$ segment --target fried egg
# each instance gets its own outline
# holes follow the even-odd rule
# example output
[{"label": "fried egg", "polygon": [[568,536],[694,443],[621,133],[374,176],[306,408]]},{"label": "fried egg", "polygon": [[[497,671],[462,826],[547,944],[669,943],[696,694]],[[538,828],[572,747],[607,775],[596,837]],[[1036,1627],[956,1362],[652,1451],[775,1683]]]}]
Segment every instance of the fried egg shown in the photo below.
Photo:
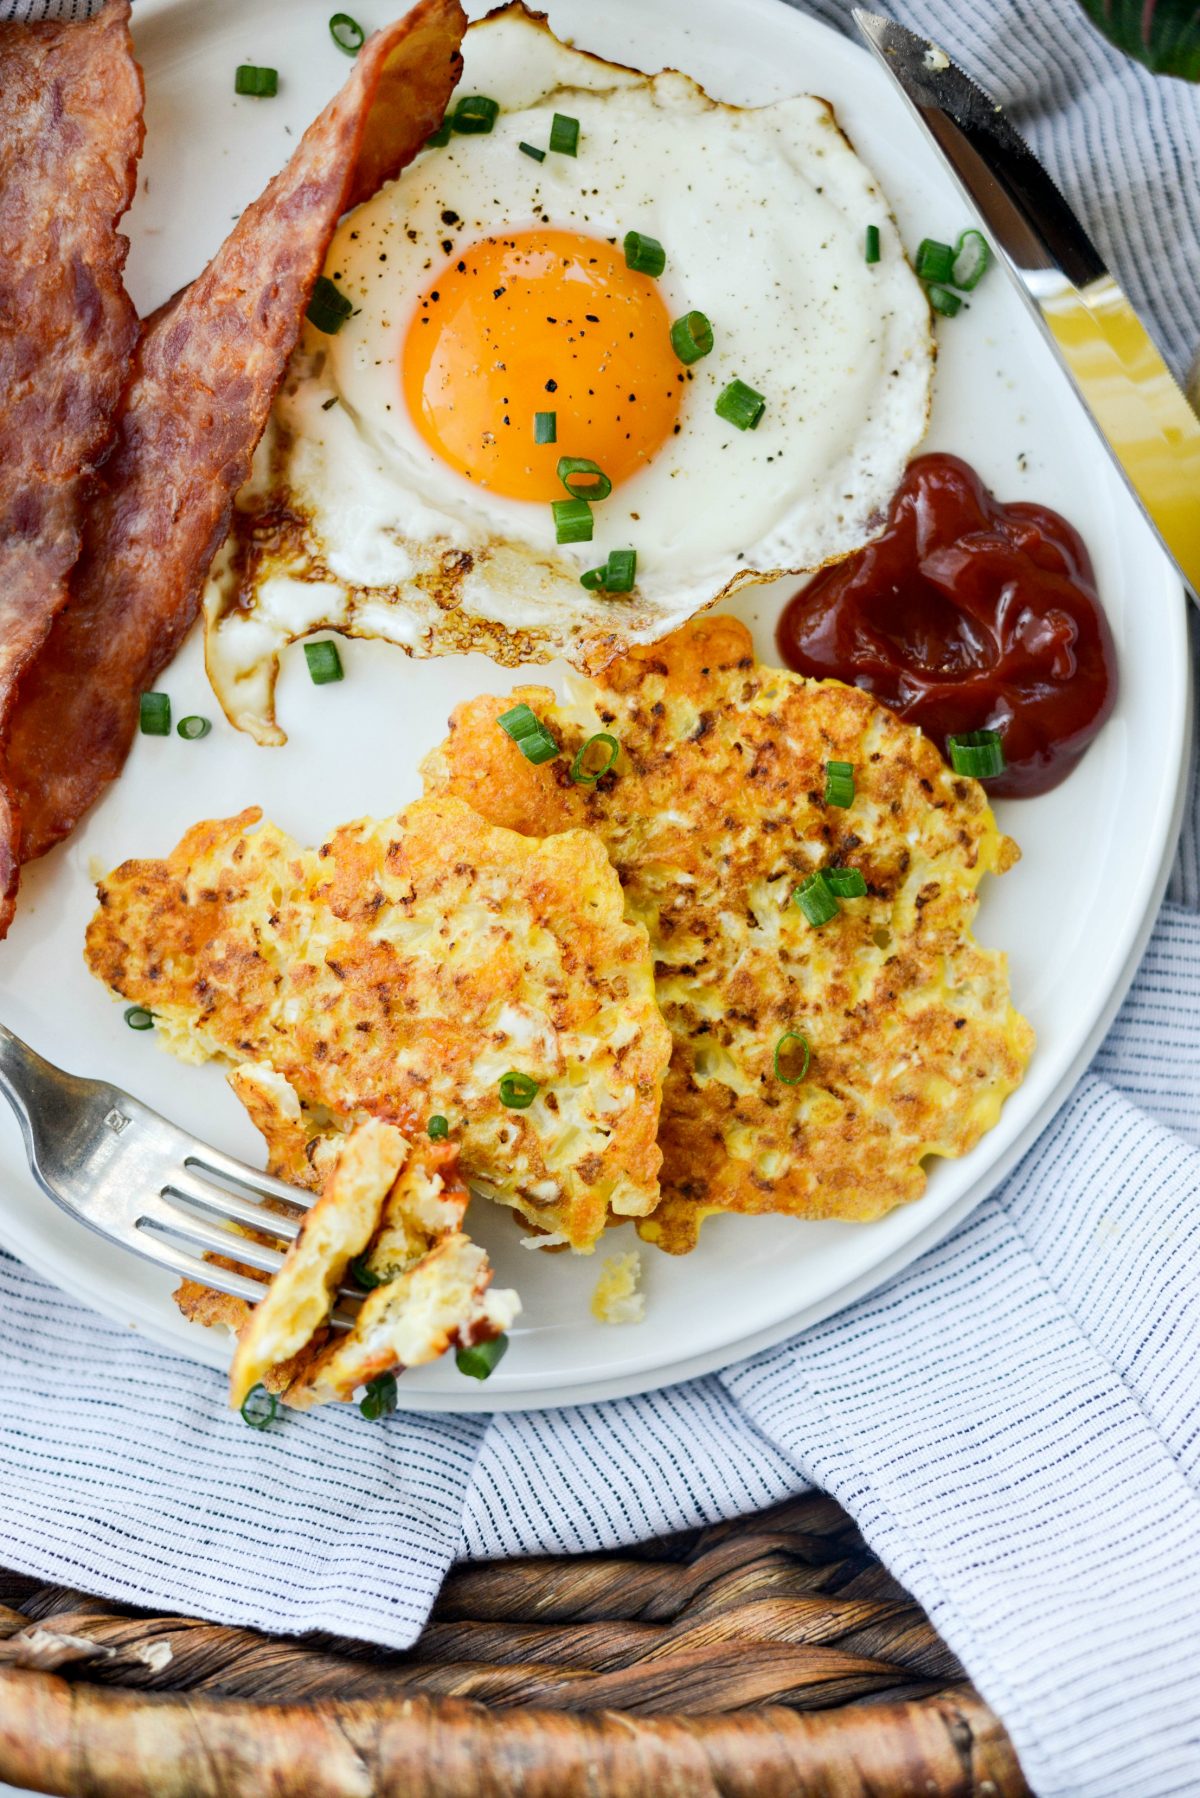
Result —
[{"label": "fried egg", "polygon": [[[804,95],[755,109],[721,103],[680,72],[643,75],[561,45],[541,19],[512,4],[467,32],[462,97],[483,96],[500,107],[489,130],[452,131],[340,224],[325,269],[349,314],[335,331],[307,325],[206,593],[208,671],[230,719],[265,743],[284,740],[272,705],[279,652],[318,628],[387,639],[420,656],[479,649],[511,667],[563,653],[580,667],[600,667],[629,645],[653,640],[740,585],[813,568],[847,554],[869,538],[926,424],[933,357],[928,307],[880,190],[822,100]],[[589,505],[585,540],[561,542],[552,503],[569,499],[559,458],[592,462],[612,489]],[[635,584],[622,592],[581,584],[617,550],[636,552]],[[686,363],[673,342],[673,326],[693,312],[709,321],[712,350]],[[742,429],[717,404],[735,381],[762,397],[761,418]],[[880,232],[881,258],[868,265],[863,236],[872,223]],[[662,246],[661,271],[652,250],[625,247],[629,232]]]}]

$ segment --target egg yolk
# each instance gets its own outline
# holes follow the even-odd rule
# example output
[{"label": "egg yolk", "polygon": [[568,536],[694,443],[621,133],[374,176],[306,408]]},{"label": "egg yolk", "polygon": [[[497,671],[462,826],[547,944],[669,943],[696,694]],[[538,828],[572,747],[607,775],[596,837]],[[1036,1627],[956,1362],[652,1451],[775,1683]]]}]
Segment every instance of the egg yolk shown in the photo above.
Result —
[{"label": "egg yolk", "polygon": [[[684,375],[670,345],[670,318],[654,279],[627,268],[621,247],[566,231],[531,230],[478,241],[445,267],[422,296],[404,342],[401,373],[406,405],[423,438],[439,458],[480,486],[513,499],[547,501],[568,497],[555,471],[560,456],[590,457],[616,486],[646,465],[676,428]],[[535,414],[554,413],[554,442],[535,442]]]}]

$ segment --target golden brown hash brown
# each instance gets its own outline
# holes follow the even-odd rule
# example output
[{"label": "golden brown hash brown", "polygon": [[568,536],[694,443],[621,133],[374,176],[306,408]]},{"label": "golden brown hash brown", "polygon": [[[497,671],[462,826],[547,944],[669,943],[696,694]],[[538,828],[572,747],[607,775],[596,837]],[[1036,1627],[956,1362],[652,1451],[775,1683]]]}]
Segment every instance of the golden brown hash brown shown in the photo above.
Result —
[{"label": "golden brown hash brown", "polygon": [[[448,740],[423,763],[427,793],[458,795],[495,823],[536,836],[588,826],[602,838],[624,885],[628,918],[646,926],[655,958],[658,999],[674,1040],[660,1126],[663,1202],[638,1231],[672,1253],[691,1249],[704,1216],[715,1211],[782,1212],[809,1218],[873,1219],[923,1192],[926,1157],[963,1155],[997,1120],[1003,1100],[1019,1083],[1033,1046],[1032,1030],[1010,1004],[1005,956],[976,944],[970,930],[983,873],[1005,871],[1018,852],[998,830],[981,786],[950,771],[932,744],[860,690],[756,665],[747,629],[731,617],[706,617],[610,666],[599,684],[578,681],[565,705],[542,687],[471,700],[454,712]],[[869,890],[821,928],[811,926],[791,896],[805,876],[827,866],[859,869]],[[495,721],[521,699],[558,735],[561,755],[533,766]],[[571,779],[576,750],[599,730],[620,740],[619,763],[592,786]],[[804,1034],[812,1062],[800,1084],[784,1084],[775,1067],[776,1046],[789,1029]],[[857,795],[849,810],[825,804],[826,762],[853,763]],[[803,1050],[785,1046],[779,1072],[794,1078]]]},{"label": "golden brown hash brown", "polygon": [[[304,850],[254,811],[194,827],[165,861],[129,861],[102,883],[86,950],[89,967],[116,992],[154,1012],[165,1044],[187,1059],[262,1064],[292,1086],[301,1106],[346,1126],[370,1116],[410,1127],[442,1113],[460,1144],[469,1180],[577,1249],[590,1249],[611,1216],[646,1215],[658,1200],[657,1112],[671,1043],[657,1008],[646,932],[624,919],[620,886],[597,837],[572,831],[543,844],[489,825],[457,798],[418,801],[399,816],[344,825],[318,850]],[[512,1071],[536,1081],[538,1092],[526,1109],[504,1103],[501,1078]],[[292,1130],[292,1157],[305,1154],[310,1128],[281,1114],[276,1133]]]}]

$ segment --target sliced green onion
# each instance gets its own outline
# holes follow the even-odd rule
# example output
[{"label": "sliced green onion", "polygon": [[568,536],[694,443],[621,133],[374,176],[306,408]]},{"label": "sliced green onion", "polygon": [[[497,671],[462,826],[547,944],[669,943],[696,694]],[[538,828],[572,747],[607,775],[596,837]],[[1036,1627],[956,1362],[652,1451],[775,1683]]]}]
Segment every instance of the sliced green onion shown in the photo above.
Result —
[{"label": "sliced green onion", "polygon": [[990,778],[1004,772],[1006,765],[1001,735],[992,729],[948,736],[947,743],[952,766],[956,772],[980,780]]},{"label": "sliced green onion", "polygon": [[967,229],[960,234],[954,247],[954,259],[950,279],[955,287],[964,291],[971,291],[977,286],[991,263],[992,255],[988,241],[978,229]]},{"label": "sliced green onion", "polygon": [[549,139],[549,148],[553,152],[574,157],[577,153],[580,127],[578,119],[555,112],[553,116]]},{"label": "sliced green onion", "polygon": [[853,764],[841,761],[828,761],[826,765],[826,784],[824,798],[824,804],[845,809],[849,808],[855,800],[855,777]]},{"label": "sliced green onion", "polygon": [[534,413],[534,441],[538,444],[552,444],[556,442],[556,411],[539,412]]},{"label": "sliced green onion", "polygon": [[470,95],[461,97],[455,108],[451,121],[453,130],[461,134],[486,134],[492,131],[500,110],[498,101],[483,95]]},{"label": "sliced green onion", "polygon": [[515,1109],[526,1109],[531,1105],[539,1090],[539,1084],[531,1076],[511,1070],[501,1077],[499,1084],[499,1097],[504,1106]]},{"label": "sliced green onion", "polygon": [[170,732],[171,711],[169,696],[164,693],[149,692],[141,694],[139,708],[139,727],[142,734],[165,736]]},{"label": "sliced green onion", "polygon": [[508,1336],[501,1334],[486,1341],[467,1348],[459,1349],[456,1355],[456,1364],[460,1373],[481,1380],[486,1380],[505,1355],[509,1345]]},{"label": "sliced green onion", "polygon": [[336,45],[349,56],[355,56],[365,41],[365,33],[361,24],[348,14],[340,12],[334,14],[329,21],[329,28],[331,36]]},{"label": "sliced green onion", "polygon": [[654,237],[632,230],[626,233],[623,242],[624,253],[627,267],[654,277],[660,276],[665,268],[666,259],[663,245]]},{"label": "sliced green onion", "polygon": [[449,1133],[449,1123],[445,1116],[438,1114],[434,1114],[429,1119],[427,1125],[427,1135],[432,1140],[443,1140],[447,1138]]},{"label": "sliced green onion", "polygon": [[631,549],[615,549],[609,552],[606,565],[605,589],[610,592],[624,592],[631,591],[635,583],[637,560],[636,550]]},{"label": "sliced green onion", "polygon": [[710,353],[714,345],[713,327],[705,314],[694,309],[672,323],[670,335],[672,347],[678,359],[687,366],[694,363]]},{"label": "sliced green onion", "polygon": [[366,1419],[376,1420],[396,1412],[398,1396],[395,1374],[387,1373],[368,1381],[364,1395],[359,1404],[360,1411]]},{"label": "sliced green onion", "polygon": [[275,1395],[267,1391],[265,1387],[258,1383],[247,1395],[240,1408],[240,1414],[243,1420],[249,1427],[259,1430],[267,1428],[275,1419],[278,1413],[278,1401]]},{"label": "sliced green onion", "polygon": [[212,728],[211,721],[198,715],[190,715],[178,721],[177,730],[178,735],[185,740],[194,741],[203,739],[210,733]]},{"label": "sliced green onion", "polygon": [[[578,749],[571,766],[571,780],[577,784],[593,785],[612,769],[618,758],[620,746],[617,738],[609,732],[595,733]],[[597,745],[603,745],[607,753],[600,766],[588,765],[589,752]]]},{"label": "sliced green onion", "polygon": [[561,456],[557,464],[557,476],[573,499],[596,503],[608,497],[612,490],[612,482],[595,461],[589,458]]},{"label": "sliced green onion", "polygon": [[446,117],[440,127],[426,139],[426,147],[444,147],[449,143],[452,129],[450,118]]},{"label": "sliced green onion", "polygon": [[590,591],[602,590],[611,593],[631,591],[635,583],[637,559],[636,551],[629,549],[611,550],[605,563],[599,567],[586,571],[581,577],[581,584]]},{"label": "sliced green onion", "polygon": [[[808,1073],[811,1060],[811,1050],[807,1039],[801,1031],[790,1029],[780,1036],[775,1045],[773,1060],[774,1077],[782,1083],[791,1085],[801,1083]],[[801,1062],[800,1071],[792,1076],[784,1072],[785,1057],[789,1062],[792,1058],[788,1053],[789,1045],[794,1043],[800,1046]]]},{"label": "sliced green onion", "polygon": [[811,925],[818,928],[830,921],[837,915],[839,908],[837,900],[830,889],[823,872],[818,871],[805,879],[793,892],[793,898]]},{"label": "sliced green onion", "polygon": [[306,311],[306,317],[313,326],[324,334],[333,335],[338,333],[353,310],[353,302],[339,290],[333,281],[322,275],[317,277]]},{"label": "sliced green onion", "polygon": [[933,284],[928,287],[927,292],[930,305],[938,313],[947,317],[953,317],[960,311],[963,301],[949,288],[939,284]]},{"label": "sliced green onion", "polygon": [[718,397],[715,406],[716,414],[742,430],[757,428],[765,409],[766,402],[764,397],[739,379],[735,379],[729,383]]},{"label": "sliced green onion", "polygon": [[879,228],[873,224],[867,226],[865,230],[864,257],[867,264],[877,264],[881,258],[881,244]]},{"label": "sliced green onion", "polygon": [[365,1255],[361,1255],[351,1261],[349,1270],[356,1284],[363,1290],[373,1290],[385,1281],[370,1269]]},{"label": "sliced green onion", "polygon": [[824,880],[830,892],[838,899],[861,898],[867,895],[867,884],[860,870],[851,868],[829,868],[823,871]]},{"label": "sliced green onion", "polygon": [[136,1031],[147,1031],[154,1027],[154,1015],[147,1009],[141,1006],[135,1005],[127,1008],[124,1013],[124,1020],[128,1027]]},{"label": "sliced green onion", "polygon": [[278,71],[272,67],[244,64],[238,66],[235,73],[235,94],[256,97],[274,97],[278,90]]},{"label": "sliced green onion", "polygon": [[309,674],[313,684],[321,685],[342,681],[344,674],[337,645],[331,640],[326,639],[313,642],[306,642],[303,647]]},{"label": "sliced green onion", "polygon": [[521,703],[498,717],[497,724],[518,747],[527,760],[536,765],[552,760],[560,751],[557,741],[527,704]]},{"label": "sliced green onion", "polygon": [[921,241],[916,254],[915,271],[919,278],[928,282],[943,283],[951,279],[955,253],[951,245],[935,240],[926,238]]},{"label": "sliced green onion", "polygon": [[519,141],[518,150],[539,163],[544,162],[546,157],[545,151],[524,141]]},{"label": "sliced green onion", "polygon": [[556,531],[556,540],[558,544],[591,541],[593,536],[593,521],[590,506],[586,500],[579,499],[551,502]]}]

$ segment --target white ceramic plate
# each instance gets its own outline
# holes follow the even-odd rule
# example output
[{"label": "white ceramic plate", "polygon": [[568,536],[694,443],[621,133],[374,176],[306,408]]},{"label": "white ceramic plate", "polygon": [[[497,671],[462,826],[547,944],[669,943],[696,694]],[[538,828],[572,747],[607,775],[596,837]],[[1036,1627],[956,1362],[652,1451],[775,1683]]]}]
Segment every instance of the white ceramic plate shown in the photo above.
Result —
[{"label": "white ceramic plate", "polygon": [[[1002,822],[1026,852],[1016,871],[986,886],[979,935],[1009,949],[1015,1000],[1036,1026],[1040,1044],[1028,1076],[993,1132],[965,1160],[935,1164],[925,1198],[869,1227],[721,1217],[706,1225],[700,1249],[684,1261],[645,1252],[647,1319],[640,1327],[600,1327],[587,1307],[601,1261],[525,1253],[508,1216],[475,1204],[470,1226],[493,1254],[499,1284],[520,1287],[526,1311],[509,1356],[484,1389],[444,1366],[406,1374],[402,1398],[413,1409],[513,1409],[602,1398],[668,1384],[781,1338],[862,1292],[928,1246],[997,1183],[1059,1104],[1131,978],[1161,888],[1177,822],[1189,721],[1183,593],[1004,276],[994,272],[959,318],[943,326],[930,446],[962,453],[1003,498],[1035,498],[1063,510],[1088,540],[1121,655],[1122,693],[1116,714],[1071,780],[1048,797],[1001,806]],[[459,699],[509,680],[481,657],[415,663],[383,644],[345,643],[343,685],[314,689],[295,650],[285,662],[278,707],[291,739],[284,750],[260,750],[220,719],[194,637],[161,681],[178,716],[197,711],[216,720],[205,742],[139,738],[123,777],[74,839],[28,874],[16,927],[0,953],[0,1016],[39,1050],[68,1068],[112,1078],[213,1143],[256,1160],[261,1147],[216,1068],[186,1069],[124,1026],[121,1009],[84,970],[80,947],[94,901],[91,872],[134,854],[164,854],[190,822],[257,802],[287,830],[310,842],[347,817],[391,811],[417,794],[416,766]],[[147,79],[147,146],[131,224],[130,286],[144,312],[196,273],[348,69],[328,35],[329,0],[138,0],[134,31]],[[926,234],[950,239],[968,222],[951,181],[866,53],[776,0],[550,0],[552,25],[584,47],[645,67],[682,66],[722,99],[754,105],[806,89],[824,94],[883,183],[910,246]],[[221,1363],[222,1342],[182,1322],[170,1301],[171,1280],[70,1222],[32,1184],[14,1123],[0,1117],[0,1241],[78,1297],[186,1356]],[[241,60],[279,66],[281,94],[271,102],[234,99],[231,75]],[[785,589],[765,588],[738,603],[766,660]],[[353,12],[370,28],[390,17],[388,0],[356,0]],[[629,1229],[613,1234],[607,1253],[634,1241]]]}]

